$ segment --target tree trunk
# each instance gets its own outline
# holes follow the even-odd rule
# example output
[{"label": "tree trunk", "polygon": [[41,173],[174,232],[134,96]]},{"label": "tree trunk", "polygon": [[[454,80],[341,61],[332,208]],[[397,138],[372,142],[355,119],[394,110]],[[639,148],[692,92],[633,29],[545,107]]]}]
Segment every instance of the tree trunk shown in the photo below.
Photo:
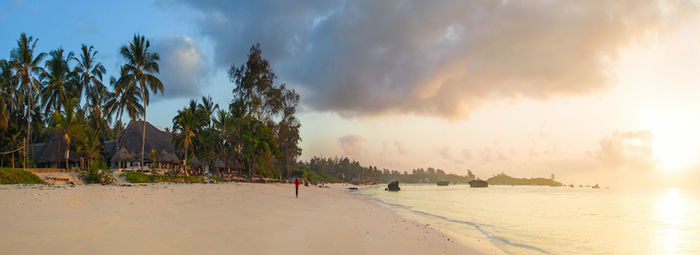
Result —
[{"label": "tree trunk", "polygon": [[188,150],[188,144],[189,143],[185,142],[185,157],[183,163],[184,161],[184,172],[186,176],[189,176],[187,170],[187,166]]},{"label": "tree trunk", "polygon": [[65,158],[66,164],[65,168],[67,172],[69,165],[69,145],[70,143],[67,139],[66,144],[66,151]]},{"label": "tree trunk", "polygon": [[254,169],[255,161],[255,157],[254,155],[250,158],[252,159],[249,168],[249,178],[248,178],[251,183],[253,182]]},{"label": "tree trunk", "polygon": [[144,159],[145,151],[145,138],[146,116],[146,106],[144,106],[144,111],[143,116],[144,114],[143,125],[142,142],[141,161],[141,171],[143,172]]},{"label": "tree trunk", "polygon": [[[119,140],[121,128],[117,128],[117,131],[115,139],[115,152],[119,150]],[[119,122],[121,125],[122,115],[122,114],[119,114]]]}]

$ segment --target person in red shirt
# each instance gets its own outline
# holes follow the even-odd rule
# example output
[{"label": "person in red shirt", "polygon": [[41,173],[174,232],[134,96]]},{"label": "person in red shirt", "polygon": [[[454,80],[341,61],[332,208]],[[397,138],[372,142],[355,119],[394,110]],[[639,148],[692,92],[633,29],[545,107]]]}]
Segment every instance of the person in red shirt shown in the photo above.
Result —
[{"label": "person in red shirt", "polygon": [[294,184],[295,184],[296,192],[296,196],[298,199],[298,194],[299,186],[300,182],[298,178],[295,178]]}]

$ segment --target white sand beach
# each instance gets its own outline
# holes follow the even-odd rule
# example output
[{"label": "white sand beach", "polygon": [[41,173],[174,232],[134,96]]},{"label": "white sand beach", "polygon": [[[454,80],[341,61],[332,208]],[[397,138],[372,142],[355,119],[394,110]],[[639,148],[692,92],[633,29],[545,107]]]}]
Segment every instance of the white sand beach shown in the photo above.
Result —
[{"label": "white sand beach", "polygon": [[392,211],[361,196],[344,191],[344,185],[335,185],[328,189],[312,187],[300,187],[300,197],[295,199],[293,185],[279,184],[226,183],[222,184],[161,184],[125,186],[80,185],[72,187],[67,185],[43,186],[22,186],[12,185],[0,186],[0,254],[354,254],[477,254],[475,250],[463,246],[450,237],[428,227],[402,218]]}]

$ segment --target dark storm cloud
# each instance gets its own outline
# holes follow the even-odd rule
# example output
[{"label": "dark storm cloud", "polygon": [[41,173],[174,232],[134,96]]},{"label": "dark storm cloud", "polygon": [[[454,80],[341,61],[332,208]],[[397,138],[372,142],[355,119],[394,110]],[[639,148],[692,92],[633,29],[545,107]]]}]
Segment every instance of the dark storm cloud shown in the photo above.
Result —
[{"label": "dark storm cloud", "polygon": [[298,86],[303,94],[306,105],[318,111],[334,111],[347,116],[389,113],[414,113],[459,119],[486,101],[508,98],[528,98],[541,99],[598,92],[616,83],[610,71],[620,49],[671,28],[697,9],[695,4],[680,0],[656,1],[623,0],[609,1],[570,1],[534,0],[530,1],[458,0],[451,1],[393,0],[380,1],[362,0],[351,1],[337,0],[283,1],[268,0],[246,1],[214,0],[169,0],[182,2],[200,12],[197,26],[203,35],[212,39],[216,52],[215,61],[220,68],[243,63],[249,47],[254,42],[261,42],[264,56],[272,61],[281,81]]}]

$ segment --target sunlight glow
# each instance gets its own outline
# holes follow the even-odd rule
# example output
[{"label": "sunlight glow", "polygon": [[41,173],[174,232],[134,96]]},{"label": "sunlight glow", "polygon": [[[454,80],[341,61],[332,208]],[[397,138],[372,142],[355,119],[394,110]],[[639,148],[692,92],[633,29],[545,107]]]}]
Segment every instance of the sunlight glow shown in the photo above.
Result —
[{"label": "sunlight glow", "polygon": [[667,113],[657,114],[651,118],[647,125],[654,136],[653,145],[653,151],[655,159],[661,163],[660,167],[664,170],[670,171],[674,171],[690,165],[698,151],[697,147],[694,143],[696,136],[692,129],[694,129],[690,120],[687,116],[681,116],[677,113]]}]

